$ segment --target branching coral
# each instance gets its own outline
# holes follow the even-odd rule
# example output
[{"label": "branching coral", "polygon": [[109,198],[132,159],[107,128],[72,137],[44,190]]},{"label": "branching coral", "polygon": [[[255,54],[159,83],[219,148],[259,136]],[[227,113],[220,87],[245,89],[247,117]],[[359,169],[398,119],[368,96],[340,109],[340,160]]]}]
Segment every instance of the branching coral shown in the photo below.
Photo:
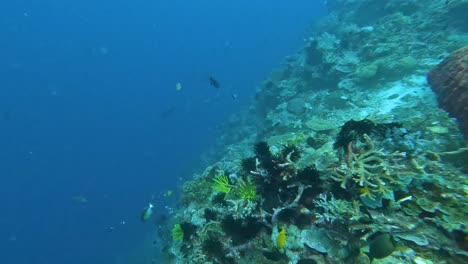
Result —
[{"label": "branching coral", "polygon": [[351,221],[357,221],[361,218],[361,214],[359,209],[360,205],[358,201],[351,202],[334,198],[333,194],[330,195],[330,199],[326,194],[320,194],[318,199],[314,200],[315,207],[323,211],[315,214],[317,219],[317,223],[332,223],[336,221],[344,222]]},{"label": "branching coral", "polygon": [[338,168],[333,169],[331,173],[332,179],[341,182],[341,187],[346,189],[348,187],[348,180],[356,183],[363,188],[362,195],[367,196],[372,199],[375,198],[375,194],[381,195],[384,197],[390,197],[392,193],[392,188],[391,190],[389,184],[397,185],[401,184],[393,174],[393,172],[403,167],[399,165],[395,165],[395,161],[401,160],[406,157],[405,153],[396,152],[392,153],[386,153],[382,150],[376,150],[374,144],[368,135],[364,134],[365,146],[355,149],[353,142],[348,143],[346,164]]}]

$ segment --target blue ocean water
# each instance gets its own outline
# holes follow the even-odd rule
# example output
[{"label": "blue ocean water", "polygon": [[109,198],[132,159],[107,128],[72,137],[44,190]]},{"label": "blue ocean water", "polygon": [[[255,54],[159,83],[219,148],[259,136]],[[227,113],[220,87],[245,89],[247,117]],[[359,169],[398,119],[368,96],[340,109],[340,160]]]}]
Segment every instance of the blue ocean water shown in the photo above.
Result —
[{"label": "blue ocean water", "polygon": [[[151,200],[159,213],[166,213],[177,197],[177,189],[181,180],[192,177],[202,154],[216,139],[219,127],[228,116],[247,106],[254,96],[255,89],[280,62],[302,44],[304,31],[322,12],[319,1],[217,1],[211,0],[189,1],[142,1],[63,1],[46,0],[42,1],[3,1],[0,10],[0,178],[0,264],[111,263],[146,250],[145,240],[154,229],[154,222],[142,224],[139,219],[140,210]],[[219,90],[211,87],[208,80],[211,75],[222,84]],[[160,194],[169,189],[174,190],[174,196],[166,197]],[[176,91],[176,82],[181,84],[182,90]]]}]

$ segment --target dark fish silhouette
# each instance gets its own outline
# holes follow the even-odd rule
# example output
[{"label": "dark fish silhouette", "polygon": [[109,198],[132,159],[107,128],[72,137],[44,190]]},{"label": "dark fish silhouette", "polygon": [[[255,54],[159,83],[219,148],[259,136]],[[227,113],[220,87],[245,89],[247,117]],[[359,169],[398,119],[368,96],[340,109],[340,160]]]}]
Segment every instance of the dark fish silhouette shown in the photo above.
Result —
[{"label": "dark fish silhouette", "polygon": [[209,78],[210,85],[217,89],[221,89],[219,88],[221,87],[219,81],[214,78],[211,75]]},{"label": "dark fish silhouette", "polygon": [[163,119],[166,119],[170,117],[174,114],[176,109],[172,106],[173,107],[170,107],[166,109],[160,113],[160,117]]}]

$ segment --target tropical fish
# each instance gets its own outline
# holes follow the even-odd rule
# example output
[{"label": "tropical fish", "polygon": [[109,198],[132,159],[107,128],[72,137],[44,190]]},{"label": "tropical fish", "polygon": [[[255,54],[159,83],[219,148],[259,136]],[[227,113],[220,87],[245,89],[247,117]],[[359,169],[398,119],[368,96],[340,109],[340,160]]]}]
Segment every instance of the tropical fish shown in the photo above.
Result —
[{"label": "tropical fish", "polygon": [[160,116],[163,120],[164,119],[171,117],[175,112],[176,108],[173,106],[169,107],[168,108],[161,112]]},{"label": "tropical fish", "polygon": [[164,192],[163,196],[166,197],[170,197],[173,193],[173,191],[171,190],[166,190],[168,191]]},{"label": "tropical fish", "polygon": [[176,91],[180,91],[182,88],[182,84],[179,82],[177,82],[175,88],[176,86]]},{"label": "tropical fish", "polygon": [[360,194],[363,195],[369,195],[371,193],[369,189],[365,187],[363,187],[359,189]]},{"label": "tropical fish", "polygon": [[82,196],[73,196],[72,199],[73,202],[77,204],[83,204],[88,202],[88,199],[86,197]]},{"label": "tropical fish", "polygon": [[284,227],[283,229],[282,227],[279,233],[278,232],[277,241],[277,246],[279,249],[283,249],[286,243],[286,235]]},{"label": "tropical fish", "polygon": [[214,78],[211,75],[209,78],[210,85],[217,89],[221,88],[219,81]]},{"label": "tropical fish", "polygon": [[144,208],[141,214],[141,216],[140,218],[142,222],[146,222],[150,217],[151,219],[151,217],[153,213],[153,206],[154,208],[153,204],[149,203],[147,207]]}]

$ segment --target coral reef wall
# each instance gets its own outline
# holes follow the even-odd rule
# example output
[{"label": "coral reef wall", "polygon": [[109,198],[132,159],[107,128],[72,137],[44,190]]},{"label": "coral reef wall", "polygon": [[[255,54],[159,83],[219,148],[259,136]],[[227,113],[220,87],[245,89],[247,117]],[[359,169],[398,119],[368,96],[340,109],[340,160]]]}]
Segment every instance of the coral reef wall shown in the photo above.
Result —
[{"label": "coral reef wall", "polygon": [[[395,263],[468,263],[468,199],[467,195],[468,147],[457,122],[447,111],[464,123],[466,112],[460,110],[466,90],[456,88],[467,84],[456,75],[465,70],[460,62],[452,67],[449,59],[436,66],[453,52],[468,45],[467,1],[367,0],[327,0],[325,4],[330,12],[304,38],[304,46],[286,59],[257,90],[255,100],[249,108],[226,121],[224,132],[213,149],[218,158],[211,161],[202,173],[185,182],[179,207],[159,229],[167,258],[164,263],[260,263],[269,264],[346,263],[372,264]],[[458,104],[448,101],[438,106],[437,97],[427,83],[427,75],[434,66],[429,78],[432,85],[441,85],[434,89],[442,100],[455,100]]]}]

